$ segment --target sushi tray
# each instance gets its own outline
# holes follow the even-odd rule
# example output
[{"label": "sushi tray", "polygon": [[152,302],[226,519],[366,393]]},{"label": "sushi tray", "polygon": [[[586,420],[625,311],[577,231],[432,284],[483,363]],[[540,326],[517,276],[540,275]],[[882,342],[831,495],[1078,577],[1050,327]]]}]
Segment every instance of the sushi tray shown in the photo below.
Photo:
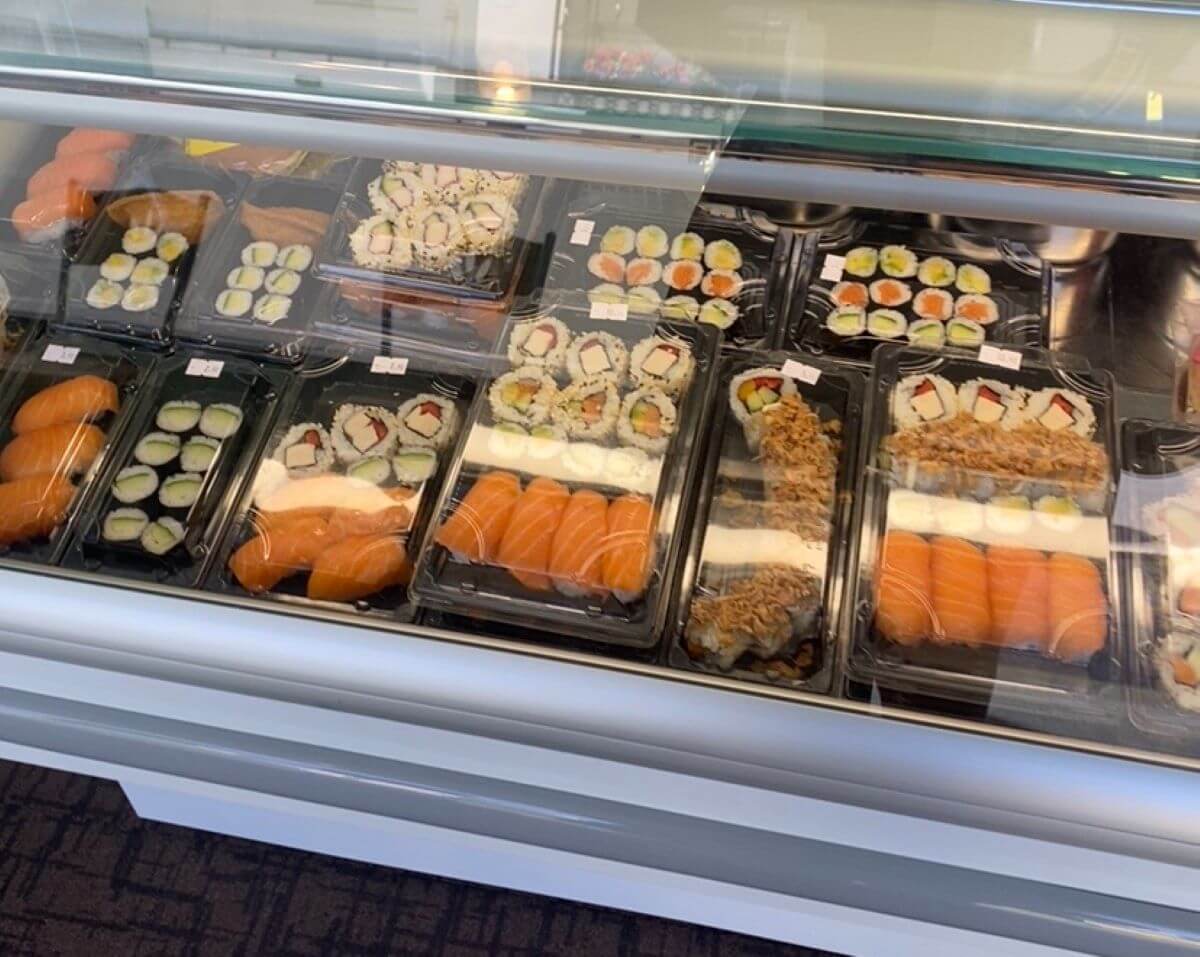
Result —
[{"label": "sushi tray", "polygon": [[328,228],[339,196],[335,189],[308,181],[268,178],[251,183],[198,258],[193,281],[175,324],[176,339],[293,363],[300,361],[311,321],[324,286],[314,275],[315,254]]},{"label": "sushi tray", "polygon": [[473,380],[376,357],[343,355],[331,361],[312,356],[296,376],[260,458],[243,488],[217,557],[207,576],[206,587],[224,594],[278,600],[296,608],[411,620],[415,610],[408,593],[414,544],[420,541],[442,478],[455,452],[475,389]]},{"label": "sushi tray", "polygon": [[[567,216],[559,235],[543,301],[557,301],[580,311],[595,312],[594,306],[624,306],[630,316],[709,324],[723,331],[725,343],[740,347],[768,347],[774,344],[778,324],[787,314],[791,286],[789,274],[795,233],[746,208],[698,204],[693,209],[689,202],[636,204],[631,197],[607,190],[602,200],[589,203],[585,192]],[[816,244],[816,234],[798,239],[801,243]]]},{"label": "sushi tray", "polygon": [[144,354],[104,340],[70,334],[40,334],[30,339],[6,370],[0,390],[0,560],[52,564],[59,562],[75,517],[85,511],[98,475],[103,471],[139,400],[152,361]]},{"label": "sushi tray", "polygon": [[414,589],[424,605],[589,640],[645,648],[656,644],[666,620],[672,574],[683,536],[677,533],[684,502],[698,466],[695,437],[709,397],[718,339],[715,331],[695,324],[597,321],[581,317],[569,327],[559,319],[542,317],[510,324],[501,342],[510,370],[490,379],[434,513],[414,578]]},{"label": "sushi tray", "polygon": [[235,181],[225,174],[146,160],[132,165],[108,199],[69,266],[64,324],[72,328],[93,331],[162,348],[170,344],[172,311],[181,299],[199,247],[209,241],[227,210],[236,202],[239,189]]},{"label": "sushi tray", "polygon": [[65,277],[63,256],[33,247],[11,244],[0,244],[0,318],[7,316],[30,320],[47,320],[58,313],[61,289]]},{"label": "sushi tray", "polygon": [[669,663],[673,666],[819,692],[829,691],[838,641],[845,554],[865,379],[860,373],[822,359],[779,352],[728,352],[721,361],[706,460],[692,538],[681,581]]},{"label": "sushi tray", "polygon": [[1194,754],[1200,747],[1200,582],[1200,429],[1169,423],[1127,419],[1122,428],[1121,507],[1114,516],[1122,578],[1126,590],[1127,682],[1132,722],[1141,732],[1172,739],[1172,749],[1187,746]]},{"label": "sushi tray", "polygon": [[264,437],[287,377],[284,372],[239,358],[185,349],[159,362],[125,435],[98,481],[99,490],[86,514],[78,522],[62,563],[68,567],[124,578],[185,587],[197,585],[218,538],[225,506],[231,505],[239,480]]},{"label": "sushi tray", "polygon": [[523,266],[536,239],[542,196],[549,183],[538,176],[391,160],[360,159],[356,165],[334,215],[334,222],[318,258],[317,271],[322,278],[358,283],[362,288],[431,297],[445,302],[502,308],[512,300]]},{"label": "sushi tray", "polygon": [[[863,221],[834,245],[824,242],[802,268],[785,339],[795,348],[867,364],[880,342],[906,342],[935,350],[947,345],[974,349],[987,342],[1039,347],[1045,342],[1051,306],[1053,270],[1018,244]],[[963,248],[976,248],[984,243],[996,253],[985,260],[964,255]]]},{"label": "sushi tray", "polygon": [[876,351],[863,459],[858,580],[847,672],[854,681],[983,705],[1008,703],[1050,714],[1075,709],[1111,718],[1119,667],[1117,594],[1109,531],[1114,486],[1115,436],[1111,377],[1074,358],[1033,350],[1015,350],[1018,368],[996,366],[962,350],[948,348],[936,354],[922,348],[891,345]]}]

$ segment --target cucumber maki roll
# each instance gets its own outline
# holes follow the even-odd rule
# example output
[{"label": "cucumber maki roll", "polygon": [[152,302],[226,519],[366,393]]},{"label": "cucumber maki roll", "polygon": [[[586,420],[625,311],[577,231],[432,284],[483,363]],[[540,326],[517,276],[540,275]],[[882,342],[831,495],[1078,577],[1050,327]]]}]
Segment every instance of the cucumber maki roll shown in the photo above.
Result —
[{"label": "cucumber maki roll", "polygon": [[630,288],[627,292],[627,301],[629,312],[636,315],[653,315],[657,314],[661,301],[661,295],[653,288],[649,286],[637,286]]},{"label": "cucumber maki roll", "polygon": [[907,321],[903,314],[895,310],[889,309],[879,309],[870,313],[867,322],[867,330],[873,336],[884,339],[897,339],[904,335],[907,329]]},{"label": "cucumber maki roll", "polygon": [[631,353],[630,374],[637,386],[657,386],[669,395],[680,395],[691,381],[695,365],[691,350],[686,343],[657,336],[650,336],[637,343]]},{"label": "cucumber maki roll", "polygon": [[404,485],[417,486],[433,478],[437,468],[437,453],[432,449],[424,447],[401,446],[392,460],[392,467],[396,480]]},{"label": "cucumber maki roll", "polygon": [[491,454],[497,458],[511,461],[519,458],[524,454],[528,440],[528,434],[524,428],[514,422],[500,422],[489,430],[488,448]]},{"label": "cucumber maki roll", "polygon": [[134,456],[139,463],[153,467],[164,465],[170,462],[180,453],[181,441],[178,435],[164,432],[151,432],[141,438],[134,450]]},{"label": "cucumber maki roll", "polygon": [[514,325],[509,340],[507,352],[510,364],[515,368],[526,366],[540,367],[554,372],[563,367],[571,342],[571,332],[561,320],[549,318],[527,320]]},{"label": "cucumber maki roll", "polygon": [[103,520],[101,533],[104,540],[117,543],[137,541],[149,521],[147,514],[143,510],[136,508],[120,508],[109,512]]},{"label": "cucumber maki roll", "polygon": [[111,489],[113,497],[123,504],[132,504],[143,500],[154,494],[158,487],[158,474],[149,466],[140,464],[123,468],[114,479]]},{"label": "cucumber maki roll", "polygon": [[218,296],[215,303],[216,310],[219,315],[229,318],[239,318],[245,315],[251,310],[254,301],[252,292],[239,289],[225,289]]},{"label": "cucumber maki roll", "polygon": [[705,247],[703,259],[705,265],[708,269],[716,271],[736,271],[742,268],[743,258],[740,250],[732,241],[720,239],[709,243]]},{"label": "cucumber maki roll", "polygon": [[141,226],[136,226],[126,230],[122,238],[122,248],[125,253],[135,256],[143,255],[154,249],[157,243],[158,235],[152,228]]},{"label": "cucumber maki roll", "polygon": [[205,473],[210,469],[218,451],[220,444],[218,440],[207,436],[194,436],[185,443],[180,452],[180,465],[185,472]]},{"label": "cucumber maki roll", "polygon": [[855,307],[837,307],[830,312],[825,321],[825,325],[828,330],[839,337],[851,337],[861,335],[866,331],[866,315],[863,309]]},{"label": "cucumber maki roll", "polygon": [[100,274],[104,279],[114,282],[122,282],[130,278],[137,264],[136,258],[126,253],[112,253],[100,264]]},{"label": "cucumber maki roll", "polygon": [[639,257],[654,259],[660,259],[667,255],[669,248],[669,239],[667,233],[660,225],[646,225],[639,229],[636,236],[635,248]]},{"label": "cucumber maki roll", "polygon": [[982,345],[986,339],[986,333],[983,326],[969,319],[955,318],[946,323],[946,341],[952,345],[967,348]]},{"label": "cucumber maki roll", "polygon": [[348,467],[345,473],[348,477],[366,481],[374,485],[381,485],[390,479],[392,472],[391,464],[388,458],[384,456],[374,455],[359,460]]},{"label": "cucumber maki roll", "polygon": [[262,269],[271,267],[275,262],[279,252],[279,248],[275,243],[263,240],[250,243],[243,247],[241,254],[241,261],[243,265]]},{"label": "cucumber maki roll", "polygon": [[268,293],[291,297],[299,290],[301,283],[301,277],[298,272],[284,268],[278,268],[271,271],[266,277],[264,285]]},{"label": "cucumber maki roll", "polygon": [[327,472],[333,464],[332,440],[324,427],[316,423],[298,423],[287,430],[272,455],[273,459],[283,464],[291,477],[301,477]]},{"label": "cucumber maki roll", "polygon": [[146,526],[140,537],[140,542],[143,548],[149,553],[156,556],[161,556],[166,554],[182,541],[184,537],[184,527],[178,520],[168,516],[163,516]]},{"label": "cucumber maki roll", "polygon": [[557,391],[555,381],[539,367],[526,366],[498,377],[489,388],[489,402],[494,419],[499,422],[510,422],[526,427],[543,423],[548,420]]},{"label": "cucumber maki roll", "polygon": [[183,433],[194,429],[200,420],[202,412],[201,405],[197,402],[189,400],[174,400],[166,403],[160,408],[156,416],[156,426],[163,431],[174,433]]},{"label": "cucumber maki roll", "polygon": [[397,427],[395,417],[383,407],[352,404],[346,404],[339,407],[335,412],[330,433],[333,449],[338,460],[345,464],[351,464],[369,456],[388,456],[395,447],[397,439]]},{"label": "cucumber maki roll", "polygon": [[408,230],[382,215],[376,215],[362,220],[351,234],[349,240],[354,260],[358,265],[377,270],[389,271],[409,269],[414,265],[414,254],[412,238]]},{"label": "cucumber maki roll", "polygon": [[692,232],[684,232],[677,235],[672,239],[669,251],[671,260],[684,260],[693,261],[698,263],[703,259],[706,245],[704,239],[699,234]]},{"label": "cucumber maki roll", "polygon": [[618,437],[623,444],[637,448],[648,453],[660,453],[666,450],[676,424],[676,411],[674,403],[667,394],[657,387],[644,387],[627,394],[621,404],[617,427]]},{"label": "cucumber maki roll", "polygon": [[730,328],[737,321],[739,314],[739,309],[734,303],[722,298],[713,298],[704,303],[700,308],[698,321],[723,330]]},{"label": "cucumber maki roll", "polygon": [[969,263],[964,263],[958,267],[954,282],[957,289],[964,294],[973,295],[985,295],[990,293],[992,288],[991,277],[983,268]]},{"label": "cucumber maki roll", "polygon": [[230,270],[226,278],[226,286],[231,289],[236,289],[254,292],[261,288],[265,280],[265,272],[263,267],[242,265]]},{"label": "cucumber maki roll", "polygon": [[179,509],[190,508],[196,501],[203,485],[203,476],[197,473],[186,472],[173,475],[164,480],[159,490],[159,500],[164,507],[171,509]]},{"label": "cucumber maki roll", "polygon": [[169,232],[161,235],[157,241],[155,250],[158,258],[169,264],[174,262],[184,255],[190,247],[189,241],[183,234],[176,232]]},{"label": "cucumber maki roll", "polygon": [[551,411],[551,418],[570,438],[597,440],[610,436],[616,423],[619,406],[619,400],[616,387],[611,379],[599,376],[576,381],[561,391]]},{"label": "cucumber maki roll", "polygon": [[597,331],[578,336],[571,344],[566,353],[566,367],[568,375],[574,380],[596,377],[605,377],[616,383],[623,379],[628,369],[629,357],[628,351],[623,341],[610,333]]},{"label": "cucumber maki roll", "polygon": [[608,228],[601,237],[600,248],[602,252],[610,253],[622,256],[627,256],[634,252],[636,245],[636,235],[633,229],[627,226],[615,225]]},{"label": "cucumber maki roll", "polygon": [[143,312],[151,310],[157,306],[160,298],[159,287],[155,285],[137,284],[128,287],[121,300],[121,307],[128,312]]},{"label": "cucumber maki roll", "polygon": [[164,261],[156,257],[149,257],[138,262],[130,276],[130,281],[135,284],[160,285],[164,282],[169,274],[169,265]]},{"label": "cucumber maki roll", "polygon": [[956,274],[956,268],[953,262],[943,257],[934,256],[922,261],[917,272],[918,281],[923,285],[938,288],[950,286],[955,282]]},{"label": "cucumber maki roll", "polygon": [[879,261],[879,253],[875,248],[865,246],[852,249],[847,253],[844,266],[844,273],[861,278],[867,278],[873,275],[877,270]]},{"label": "cucumber maki roll", "polygon": [[929,347],[939,347],[945,342],[945,328],[942,322],[932,319],[922,319],[913,322],[908,326],[907,335],[908,340],[914,344]]},{"label": "cucumber maki roll", "polygon": [[623,287],[612,283],[603,283],[594,287],[587,292],[587,297],[590,303],[615,304],[626,304],[627,296]]},{"label": "cucumber maki roll", "polygon": [[225,439],[236,433],[242,423],[243,415],[241,409],[234,405],[223,403],[216,403],[205,408],[199,420],[199,428],[204,435],[217,439]]},{"label": "cucumber maki roll", "polygon": [[894,278],[909,278],[915,276],[918,271],[918,258],[913,252],[903,245],[889,245],[882,248],[879,253],[879,267],[885,275]]},{"label": "cucumber maki roll", "polygon": [[116,282],[101,278],[90,287],[86,295],[87,305],[94,309],[101,310],[106,310],[117,306],[122,300],[124,289],[122,285]]},{"label": "cucumber maki roll", "polygon": [[255,320],[271,325],[286,319],[289,314],[293,300],[289,296],[270,294],[259,298],[255,304],[253,315]]},{"label": "cucumber maki roll", "polygon": [[305,244],[292,244],[281,249],[275,261],[275,265],[280,268],[290,270],[297,273],[302,273],[309,269],[313,260],[313,251],[311,247]]},{"label": "cucumber maki roll", "polygon": [[453,439],[458,427],[458,411],[453,402],[446,398],[429,393],[420,393],[400,406],[397,413],[399,442],[404,445],[429,447],[443,450]]},{"label": "cucumber maki roll", "polygon": [[685,295],[675,295],[665,299],[660,310],[660,314],[663,318],[693,322],[698,320],[700,313],[700,304],[694,297]]}]

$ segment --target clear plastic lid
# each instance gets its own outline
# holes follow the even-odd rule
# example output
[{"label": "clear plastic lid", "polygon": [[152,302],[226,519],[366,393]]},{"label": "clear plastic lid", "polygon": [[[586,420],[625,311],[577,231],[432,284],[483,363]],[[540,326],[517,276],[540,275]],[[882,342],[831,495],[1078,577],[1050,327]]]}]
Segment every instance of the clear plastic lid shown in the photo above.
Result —
[{"label": "clear plastic lid", "polygon": [[1114,455],[1111,377],[1067,356],[1030,350],[929,351],[889,346],[876,352],[864,460],[859,567],[849,671],[854,680],[1001,708],[1010,699],[1017,709],[1064,710],[1069,707],[1115,716],[1118,627],[1109,535]]},{"label": "clear plastic lid", "polygon": [[858,373],[822,359],[780,352],[731,352],[721,360],[712,419],[707,423],[708,453],[688,560],[682,575],[675,638],[668,658],[673,665],[818,691],[829,690],[839,631],[848,525],[865,379]]},{"label": "clear plastic lid", "polygon": [[313,181],[278,178],[258,179],[246,187],[236,207],[198,258],[183,307],[175,323],[176,339],[293,363],[300,361],[324,285],[314,275],[315,256],[330,225],[339,194],[336,189]]},{"label": "clear plastic lid", "polygon": [[800,265],[799,292],[794,298],[786,341],[807,351],[867,363],[880,342],[906,342],[937,350],[946,346],[976,349],[985,342],[1037,346],[1046,343],[1053,287],[1052,268],[1019,244],[1004,239],[934,231],[863,220],[823,241]]},{"label": "clear plastic lid", "polygon": [[296,376],[260,458],[248,476],[205,586],[236,596],[281,600],[296,608],[410,618],[414,610],[408,596],[413,542],[419,542],[440,482],[457,447],[475,386],[471,380],[430,370],[403,358],[355,354],[322,362],[314,356]]},{"label": "clear plastic lid", "polygon": [[66,544],[70,524],[86,505],[97,475],[105,468],[113,443],[118,442],[136,402],[151,362],[148,356],[109,342],[73,334],[38,335],[29,341],[4,374],[0,406],[0,556],[7,560],[56,564]]},{"label": "clear plastic lid", "polygon": [[238,197],[239,185],[229,176],[196,167],[144,160],[129,167],[97,217],[69,267],[68,290],[63,323],[70,327],[161,346],[169,344],[171,316],[186,287],[187,277],[199,247],[213,236],[219,222]]},{"label": "clear plastic lid", "polygon": [[694,439],[710,392],[718,338],[714,330],[695,324],[595,320],[569,314],[547,315],[509,325],[502,340],[510,370],[491,379],[470,423],[461,456],[453,464],[418,562],[413,586],[421,601],[440,608],[597,641],[645,647],[656,644],[665,621],[684,501],[698,462]]},{"label": "clear plastic lid", "polygon": [[67,566],[125,578],[189,587],[198,583],[251,454],[257,451],[269,426],[287,374],[242,359],[188,349],[160,361],[120,443],[100,478],[93,502],[77,524],[63,562]]},{"label": "clear plastic lid", "polygon": [[64,262],[62,256],[32,247],[24,247],[14,244],[0,244],[0,282],[4,287],[0,291],[0,315],[33,321],[49,319],[56,314],[64,275]]},{"label": "clear plastic lid", "polygon": [[587,313],[596,305],[624,304],[630,315],[684,322],[699,321],[721,329],[728,344],[745,347],[771,347],[776,341],[778,326],[786,314],[791,292],[790,270],[795,234],[752,209],[697,202],[693,193],[650,189],[582,186],[570,197],[557,237],[544,300]]}]

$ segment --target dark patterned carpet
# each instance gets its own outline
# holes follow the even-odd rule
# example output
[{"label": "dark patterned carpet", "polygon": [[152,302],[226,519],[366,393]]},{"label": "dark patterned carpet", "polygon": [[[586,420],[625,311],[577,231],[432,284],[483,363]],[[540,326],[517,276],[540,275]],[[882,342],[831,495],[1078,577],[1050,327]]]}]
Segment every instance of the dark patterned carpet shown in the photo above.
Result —
[{"label": "dark patterned carpet", "polygon": [[114,783],[0,761],[0,956],[5,957],[254,957],[265,954],[310,957],[333,955],[444,955],[448,957],[532,957],[543,954],[576,957],[822,957],[821,953],[679,923],[430,877],[138,820]]}]

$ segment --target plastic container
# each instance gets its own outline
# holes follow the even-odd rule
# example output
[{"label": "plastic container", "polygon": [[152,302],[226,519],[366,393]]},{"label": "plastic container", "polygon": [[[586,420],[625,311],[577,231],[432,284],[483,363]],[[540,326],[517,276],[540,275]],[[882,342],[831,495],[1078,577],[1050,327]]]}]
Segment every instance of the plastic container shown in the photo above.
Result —
[{"label": "plastic container", "polygon": [[683,571],[668,662],[673,666],[818,692],[829,691],[840,624],[847,536],[865,379],[859,373],[820,359],[781,352],[728,352],[721,361],[713,414],[705,426],[710,440],[686,564]]},{"label": "plastic container", "polygon": [[[453,258],[440,272],[414,265],[395,271],[384,271],[359,264],[351,250],[350,237],[360,222],[377,214],[369,198],[368,185],[382,174],[383,163],[379,160],[361,159],[354,168],[335,214],[333,226],[318,257],[317,271],[324,278],[355,283],[378,294],[389,292],[410,296],[431,296],[448,304],[457,303],[494,304],[510,301],[537,230],[543,193],[548,184],[540,177],[528,176],[514,203],[516,220],[511,238],[496,252],[484,254],[468,252]],[[464,192],[463,196],[496,192],[490,185]],[[424,205],[437,205],[441,200],[435,197]],[[456,208],[461,196],[446,204]]]},{"label": "plastic container", "polygon": [[[27,320],[44,320],[52,318],[58,311],[62,286],[65,274],[63,257],[59,254],[47,252],[36,247],[5,244],[0,246],[0,276],[7,294],[6,304],[0,307],[0,314]],[[5,299],[4,291],[0,291],[0,301]]]},{"label": "plastic container", "polygon": [[1200,583],[1200,444],[1200,429],[1142,420],[1127,420],[1122,426],[1122,465],[1120,510],[1113,516],[1125,597],[1123,627],[1128,636],[1127,683],[1131,719],[1137,729],[1175,750],[1200,751],[1200,684],[1194,671],[1200,663],[1200,609],[1196,608],[1197,587]]},{"label": "plastic container", "polygon": [[[958,349],[932,354],[923,349],[887,346],[876,353],[863,454],[859,562],[847,671],[851,679],[892,689],[1002,708],[1051,714],[1086,711],[1099,721],[1115,717],[1119,653],[1118,605],[1109,535],[1115,456],[1112,377],[1070,357],[1030,350],[1015,351],[1020,368],[1003,368]],[[995,422],[997,400],[1005,417]]]},{"label": "plastic container", "polygon": [[[250,465],[272,422],[275,406],[288,377],[285,372],[237,358],[189,349],[160,361],[136,413],[98,483],[99,490],[87,514],[80,519],[64,558],[64,565],[110,576],[187,587],[198,584],[246,468]],[[187,494],[172,493],[180,487],[195,489]],[[196,403],[191,410],[178,406],[180,402]],[[125,491],[141,483],[135,495]]]},{"label": "plastic container", "polygon": [[[776,342],[778,325],[787,314],[791,293],[790,266],[796,234],[752,209],[694,203],[694,197],[649,190],[628,191],[589,189],[576,196],[559,232],[543,301],[560,303],[577,310],[592,311],[593,301],[625,303],[630,315],[690,322],[717,310],[709,301],[720,298],[732,310],[725,315],[724,342],[733,347],[768,348]],[[672,288],[666,280],[672,276],[672,240],[684,232],[699,235],[704,245],[694,244],[688,255],[703,255],[718,242],[738,255],[729,263],[737,268],[714,272],[703,257],[698,262],[699,270],[677,270],[691,276],[689,288]],[[646,282],[617,278],[614,266],[632,266],[635,260],[648,260],[637,265],[647,271]],[[633,235],[649,227],[659,227],[667,243],[652,247],[649,232],[643,233],[647,241],[640,250]],[[658,305],[628,296],[632,288],[650,288],[658,298]],[[815,245],[816,235],[798,238],[801,243]],[[633,242],[630,252],[608,254],[608,249],[626,249]],[[665,306],[666,300],[679,297],[690,299]],[[596,291],[599,286],[617,286],[618,290]],[[660,253],[641,257],[640,252]]]},{"label": "plastic container", "polygon": [[94,489],[94,478],[105,469],[112,449],[119,442],[130,416],[134,415],[151,362],[150,356],[104,340],[68,334],[41,334],[30,340],[6,371],[0,395],[0,559],[53,565],[60,559],[76,517],[84,512]]},{"label": "plastic container", "polygon": [[[910,326],[923,317],[913,309],[926,289],[941,289],[954,300],[947,305],[952,319],[960,308],[973,308],[962,301],[966,291],[957,285],[964,266],[982,271],[990,280],[991,290],[985,297],[995,305],[994,320],[980,323],[986,342],[1036,347],[1046,343],[1052,296],[1052,268],[1018,244],[986,237],[956,235],[870,222],[859,222],[855,229],[833,241],[823,241],[815,255],[800,263],[799,283],[784,341],[792,347],[866,364],[877,346],[888,340],[867,327],[860,334],[838,335],[826,325],[837,307],[866,298],[862,319],[865,325],[873,312],[887,308],[899,313],[906,327],[895,335],[895,341],[907,344]],[[878,263],[869,273],[854,274],[854,250],[871,249],[877,253],[888,246],[903,246],[915,256],[918,266],[935,257],[949,261],[957,276],[943,287],[922,281],[920,273],[897,279],[907,287],[911,298],[896,305],[878,301],[873,283],[898,277],[886,274]],[[933,307],[946,304],[945,298],[934,293],[931,303],[921,302],[929,316]],[[986,257],[970,255],[983,247],[994,253]],[[949,335],[948,321],[941,321],[943,335]],[[880,287],[880,298],[889,289]],[[935,341],[928,348],[940,348]]]},{"label": "plastic container", "polygon": [[[303,358],[308,331],[324,286],[314,275],[315,256],[329,223],[321,230],[296,229],[285,224],[282,229],[262,221],[260,210],[300,209],[324,215],[329,220],[339,197],[336,189],[309,181],[272,178],[253,181],[245,190],[235,210],[224,221],[210,244],[206,244],[197,262],[190,288],[174,328],[178,340],[295,364]],[[226,317],[217,310],[217,303],[233,271],[244,265],[243,252],[256,240],[274,242],[280,253],[262,272],[263,285],[249,293],[252,303],[247,312],[239,317]],[[288,296],[290,307],[286,316],[272,323],[257,318],[255,310],[268,294],[265,288],[285,251],[302,238],[312,254],[308,267],[298,271],[301,280],[296,292]],[[246,217],[254,227],[253,231],[247,226]]]},{"label": "plastic container", "polygon": [[[546,372],[528,374],[540,390],[520,413],[523,375],[514,371],[492,379],[468,429],[463,451],[452,467],[419,558],[413,586],[421,602],[440,609],[597,642],[644,648],[657,644],[666,620],[675,565],[683,541],[679,525],[699,461],[694,437],[710,395],[717,343],[716,331],[692,324],[574,320],[570,326],[548,317],[511,325],[504,336],[505,354],[528,334],[544,337],[547,325],[558,335]],[[573,358],[596,333],[606,333],[608,372],[600,372],[593,358],[579,360],[589,373],[587,384],[557,398],[570,387]],[[637,367],[657,370],[666,387],[642,391],[621,368],[622,353]],[[586,533],[572,558],[569,532]],[[499,507],[479,503],[494,496]],[[524,418],[529,431],[515,423],[513,418]],[[535,427],[551,425],[548,435]]]},{"label": "plastic container", "polygon": [[[102,333],[123,340],[165,347],[171,342],[170,322],[174,309],[182,298],[190,270],[200,247],[212,238],[220,220],[236,201],[240,188],[230,176],[190,166],[146,160],[130,166],[98,215],[69,268],[68,292],[63,322],[67,327]],[[158,286],[158,298],[150,308],[135,310],[128,309],[123,301],[107,308],[97,308],[88,302],[89,293],[102,278],[101,266],[110,255],[125,253],[124,243],[127,232],[126,221],[131,226],[149,226],[157,236],[182,230],[190,234],[186,251],[170,261],[160,255],[159,247],[131,254],[139,264],[154,258],[168,263],[166,275]],[[211,193],[217,198],[205,200],[206,218],[202,222],[195,216],[177,216],[163,203],[153,210],[130,211],[126,203],[190,190]],[[130,277],[116,282],[122,293],[127,295],[133,282]]]},{"label": "plastic container", "polygon": [[[413,543],[419,542],[439,486],[458,445],[475,387],[470,379],[358,354],[320,363],[313,357],[297,375],[277,418],[277,424],[242,489],[220,548],[206,579],[206,588],[227,594],[283,602],[289,609],[369,615],[378,618],[410,620],[415,612],[408,593]],[[440,417],[443,430],[434,439],[403,429],[415,412],[419,429],[429,423],[424,414]],[[438,410],[426,414],[424,403],[431,400]],[[374,430],[376,421],[383,427],[383,438]]]}]

